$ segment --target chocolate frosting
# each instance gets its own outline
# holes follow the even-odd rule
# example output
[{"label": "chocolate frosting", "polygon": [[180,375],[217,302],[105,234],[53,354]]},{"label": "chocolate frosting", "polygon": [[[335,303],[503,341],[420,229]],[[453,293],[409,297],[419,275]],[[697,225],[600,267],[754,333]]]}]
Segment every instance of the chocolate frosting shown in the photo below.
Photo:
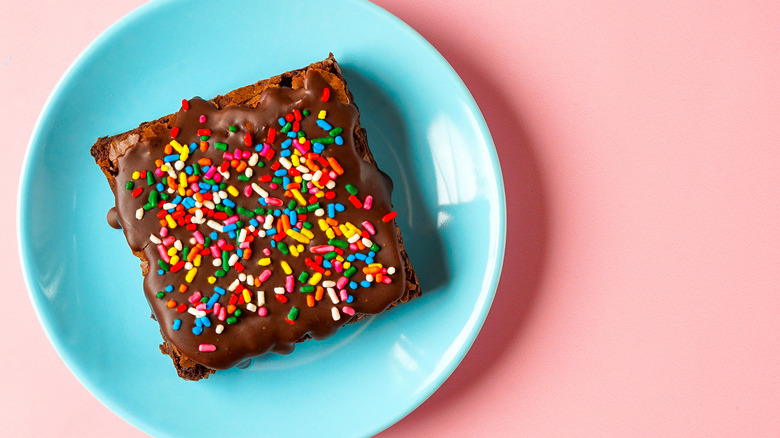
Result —
[{"label": "chocolate frosting", "polygon": [[[133,251],[144,255],[150,267],[144,281],[145,294],[165,337],[191,360],[213,369],[229,369],[243,360],[268,352],[290,353],[296,343],[308,338],[324,339],[360,315],[380,313],[403,296],[407,284],[395,224],[387,215],[392,212],[390,179],[360,154],[355,140],[359,133],[358,108],[326,96],[331,89],[316,69],[308,70],[302,88],[276,87],[262,91],[255,108],[229,107],[218,109],[200,97],[183,102],[182,110],[176,113],[172,137],[145,138],[119,155],[116,196],[116,216]],[[292,138],[284,133],[279,118],[292,117],[308,141],[301,148],[310,148],[305,157],[324,172],[336,177],[331,189],[299,190],[308,207],[316,190],[328,195],[317,198],[321,210],[289,214],[302,207],[299,197],[279,184],[274,188],[267,176],[286,169],[279,159],[285,149],[294,151],[298,146],[283,147],[283,141]],[[230,207],[228,217],[238,216],[241,223],[234,232],[213,230],[208,219],[222,226],[230,219],[213,219],[207,202],[185,201],[178,188],[174,189],[162,177],[174,176],[177,185],[183,173],[202,184],[200,194],[221,193],[228,198],[219,205]],[[310,243],[304,244],[289,235],[280,241],[288,246],[304,245],[299,255],[284,254],[280,245],[271,246],[276,235],[265,235],[264,221],[277,210],[272,229],[283,216],[312,224]],[[330,216],[341,225],[352,224],[375,248],[334,248],[326,254],[318,252],[331,241],[319,224]],[[335,305],[325,286],[318,301],[306,297],[317,293],[303,290],[318,270],[326,271],[315,287],[341,280],[347,269],[337,270],[334,262],[359,254],[350,264],[357,269],[343,288],[332,287],[338,299]],[[252,177],[232,166],[217,174],[221,181],[204,182],[205,165],[195,172],[192,165],[208,158],[213,165],[252,163],[251,155],[258,155],[258,164],[248,165]],[[200,264],[177,269],[164,261],[159,246],[184,260],[184,248],[200,253]],[[225,259],[238,255],[241,229],[254,236],[248,259],[245,251],[222,277]],[[165,217],[176,211],[172,206],[178,195],[184,222],[172,227]],[[261,196],[251,186],[254,182],[270,197],[282,200],[284,205],[262,205]],[[315,139],[341,138],[316,154],[311,153]],[[151,183],[138,174],[157,170],[161,159],[172,170],[156,172]],[[377,277],[364,273],[369,261],[386,270]],[[268,268],[272,274],[262,283],[239,280],[242,273],[258,280]],[[185,154],[165,149],[172,140],[192,151]],[[276,138],[267,144],[275,152],[260,156],[273,128]],[[276,288],[287,288],[289,274],[294,277],[294,289],[277,295]],[[340,136],[324,128],[319,121],[324,109],[325,127],[342,128]],[[195,210],[204,211],[204,223],[188,224],[186,219],[198,221]],[[332,157],[344,171],[340,175],[333,166],[323,166]],[[194,230],[209,241],[200,249]],[[223,239],[218,258],[209,249]],[[250,305],[244,303],[242,286],[251,294]],[[374,201],[369,209],[361,208],[369,195]],[[288,170],[287,178],[295,182],[294,171]],[[258,303],[259,291],[263,292],[265,304]],[[192,268],[198,268],[193,278],[186,278]],[[347,291],[347,301],[341,300],[341,289]],[[177,160],[184,162],[182,169],[175,169]],[[215,308],[226,309],[222,319]],[[293,273],[284,272],[283,260]],[[347,235],[335,237],[346,244]],[[271,259],[267,266],[258,264],[264,259]],[[291,221],[289,227],[304,233]],[[292,169],[307,170],[303,164]],[[304,271],[309,277],[301,282]],[[164,192],[169,199],[159,199]],[[322,260],[325,255],[336,259]],[[187,165],[193,175],[187,175]]]}]

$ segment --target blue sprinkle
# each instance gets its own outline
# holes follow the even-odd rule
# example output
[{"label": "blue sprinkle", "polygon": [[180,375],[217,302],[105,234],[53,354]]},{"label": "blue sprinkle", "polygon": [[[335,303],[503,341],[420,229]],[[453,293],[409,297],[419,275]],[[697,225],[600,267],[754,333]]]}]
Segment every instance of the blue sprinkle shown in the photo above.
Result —
[{"label": "blue sprinkle", "polygon": [[181,203],[182,199],[182,197],[180,196],[176,196],[170,203],[177,204]]},{"label": "blue sprinkle", "polygon": [[[195,321],[196,326],[198,327],[202,327],[203,324],[200,318],[196,318]],[[198,334],[197,332],[196,334]]]},{"label": "blue sprinkle", "polygon": [[281,169],[279,169],[274,172],[274,176],[278,177],[282,177],[286,175],[287,175],[287,170],[283,168]]},{"label": "blue sprinkle", "polygon": [[289,184],[291,183],[291,181],[289,177],[286,176],[282,178],[282,187],[286,189]]},{"label": "blue sprinkle", "polygon": [[276,234],[277,232],[278,231],[274,228],[270,228],[272,229],[266,230],[266,236],[272,236]]},{"label": "blue sprinkle", "polygon": [[257,152],[261,152],[263,148],[263,146],[261,145],[257,145],[255,148],[255,149]]},{"label": "blue sprinkle", "polygon": [[285,149],[280,152],[280,156],[283,157],[288,157],[292,155],[292,151],[289,149]]},{"label": "blue sprinkle", "polygon": [[223,295],[227,292],[226,291],[225,289],[221,287],[215,286],[214,289],[218,294]]},{"label": "blue sprinkle", "polygon": [[236,235],[235,231],[231,231],[233,230],[229,231],[229,237],[232,238],[236,238],[237,235]]},{"label": "blue sprinkle", "polygon": [[345,211],[345,206],[340,203],[335,203],[335,210],[339,212],[341,212]]},{"label": "blue sprinkle", "polygon": [[187,175],[191,175],[193,174],[193,170],[192,166],[186,166],[184,170]]},{"label": "blue sprinkle", "polygon": [[164,157],[164,161],[167,162],[173,162],[179,160],[180,155],[178,154],[172,154]]},{"label": "blue sprinkle", "polygon": [[323,152],[325,148],[325,146],[319,142],[312,144],[313,152],[319,154]]},{"label": "blue sprinkle", "polygon": [[206,316],[202,316],[204,317],[199,318],[202,322],[202,324],[206,327],[211,327],[211,323],[208,317]]},{"label": "blue sprinkle", "polygon": [[211,187],[212,186],[206,183],[200,182],[198,185],[200,189],[205,190],[209,190]]},{"label": "blue sprinkle", "polygon": [[274,211],[274,216],[279,217],[281,216],[282,212],[282,210],[278,210],[278,209]]},{"label": "blue sprinkle", "polygon": [[347,256],[347,261],[352,262],[355,260],[355,256],[352,254],[351,254]]},{"label": "blue sprinkle", "polygon": [[352,281],[349,282],[349,287],[354,290],[355,288],[356,290],[358,286],[356,282]]},{"label": "blue sprinkle", "polygon": [[198,148],[198,144],[193,142],[189,146],[189,151],[192,152],[197,148]]},{"label": "blue sprinkle", "polygon": [[249,224],[252,226],[257,227],[259,226],[259,222],[254,218],[253,218],[249,220]]},{"label": "blue sprinkle", "polygon": [[219,294],[215,294],[213,295],[212,295],[206,305],[206,308],[210,310],[211,309],[212,309],[214,304],[219,300],[220,296]]},{"label": "blue sprinkle", "polygon": [[291,138],[296,138],[298,134],[297,133],[297,132],[291,130],[287,132],[287,136]]},{"label": "blue sprinkle", "polygon": [[231,208],[234,208],[236,205],[232,200],[228,199],[223,199],[222,202],[222,204],[226,205]]},{"label": "blue sprinkle", "polygon": [[[200,335],[203,331],[203,327],[197,325],[192,328],[192,333],[196,335]],[[196,325],[197,323],[200,320],[196,320]]]},{"label": "blue sprinkle", "polygon": [[369,281],[365,280],[363,280],[360,284],[362,287],[367,288],[371,286],[371,283]]},{"label": "blue sprinkle", "polygon": [[196,202],[193,198],[189,197],[186,197],[182,203],[187,209],[193,208],[195,206]]},{"label": "blue sprinkle", "polygon": [[352,295],[348,295],[346,302],[348,303],[352,303],[354,299]]},{"label": "blue sprinkle", "polygon": [[354,254],[354,257],[359,260],[363,260],[363,262],[366,258],[366,255],[365,255],[361,253],[358,253]]},{"label": "blue sprinkle", "polygon": [[174,288],[172,285],[168,285],[168,287],[167,285],[165,289],[166,291],[167,292],[171,292],[175,289]]},{"label": "blue sprinkle", "polygon": [[265,199],[266,198],[258,198],[258,201],[261,205],[266,206],[268,205]]},{"label": "blue sprinkle", "polygon": [[270,244],[272,248],[276,248],[276,242],[275,240],[271,240]]},{"label": "blue sprinkle", "polygon": [[241,248],[237,249],[237,255],[240,257],[238,258],[243,258],[243,249],[239,249]]},{"label": "blue sprinkle", "polygon": [[322,262],[323,267],[324,267],[329,269],[333,267],[330,261],[328,260],[323,260],[323,264]]},{"label": "blue sprinkle", "polygon": [[290,223],[293,224],[297,224],[298,220],[297,219],[297,214],[295,211],[290,211],[288,214],[289,219],[290,217]]},{"label": "blue sprinkle", "polygon": [[215,192],[219,191],[219,185],[217,184],[215,184],[211,186],[211,190]]},{"label": "blue sprinkle", "polygon": [[173,330],[179,330],[181,326],[182,323],[181,320],[177,319],[176,318],[173,322],[172,326]]},{"label": "blue sprinkle", "polygon": [[285,118],[281,117],[278,120],[278,122],[280,126],[284,126],[287,122],[286,122]]},{"label": "blue sprinkle", "polygon": [[161,276],[165,274],[165,271],[161,269],[159,270],[158,271],[158,275],[162,275]]},{"label": "blue sprinkle", "polygon": [[317,121],[317,125],[321,127],[324,130],[329,131],[333,128],[332,127],[329,123],[322,119],[318,119]]},{"label": "blue sprinkle", "polygon": [[374,259],[372,257],[368,257],[365,259],[365,263],[368,265],[372,264],[373,262],[374,264]]},{"label": "blue sprinkle", "polygon": [[165,190],[165,186],[161,183],[157,183],[156,187],[157,191],[161,192]]},{"label": "blue sprinkle", "polygon": [[218,233],[216,231],[212,231],[209,236],[211,239],[212,240],[217,240],[218,237]]},{"label": "blue sprinkle", "polygon": [[334,139],[335,144],[339,145],[343,145],[343,138],[340,136],[336,136]]},{"label": "blue sprinkle", "polygon": [[335,209],[334,204],[328,204],[328,217],[333,218],[335,217]]},{"label": "blue sprinkle", "polygon": [[235,230],[237,227],[235,223],[231,223],[233,224],[225,225],[223,228],[223,232],[229,232]]},{"label": "blue sprinkle", "polygon": [[286,149],[290,147],[292,144],[292,139],[285,139],[281,144],[282,148]]}]

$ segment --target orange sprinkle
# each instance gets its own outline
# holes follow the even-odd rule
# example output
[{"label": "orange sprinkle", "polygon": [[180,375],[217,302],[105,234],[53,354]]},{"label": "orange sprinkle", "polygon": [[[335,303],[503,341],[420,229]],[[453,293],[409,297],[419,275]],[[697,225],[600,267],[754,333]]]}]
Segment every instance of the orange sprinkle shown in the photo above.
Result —
[{"label": "orange sprinkle", "polygon": [[315,297],[310,294],[309,294],[306,296],[307,300],[307,306],[310,307],[314,307],[315,303]]},{"label": "orange sprinkle", "polygon": [[174,300],[169,300],[167,303],[167,307],[170,308],[174,308],[178,305],[177,304]]},{"label": "orange sprinkle", "polygon": [[237,307],[233,304],[229,304],[227,307],[227,312],[232,314],[233,313],[235,312],[236,308]]},{"label": "orange sprinkle", "polygon": [[324,293],[324,289],[323,287],[318,285],[316,289],[315,294],[314,296],[315,300],[320,301],[323,297]]},{"label": "orange sprinkle", "polygon": [[209,166],[213,163],[212,162],[209,158],[202,158],[198,160],[198,164],[201,166]]},{"label": "orange sprinkle", "polygon": [[343,175],[344,172],[343,169],[335,158],[329,156],[328,161],[335,172],[340,175]]}]

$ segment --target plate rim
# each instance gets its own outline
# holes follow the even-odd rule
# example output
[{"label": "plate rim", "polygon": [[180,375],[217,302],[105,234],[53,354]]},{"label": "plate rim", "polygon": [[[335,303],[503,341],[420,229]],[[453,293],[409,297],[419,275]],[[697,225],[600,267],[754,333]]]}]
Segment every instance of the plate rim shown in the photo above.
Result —
[{"label": "plate rim", "polygon": [[[399,421],[424,403],[452,374],[472,347],[482,327],[494,300],[505,258],[507,216],[505,192],[502,173],[496,147],[486,121],[473,96],[457,72],[437,49],[419,33],[401,19],[385,9],[367,0],[338,0],[353,8],[363,8],[381,20],[390,22],[424,50],[446,74],[451,76],[459,94],[464,97],[468,112],[473,118],[485,144],[490,166],[490,174],[494,176],[497,215],[493,219],[496,232],[491,241],[492,250],[487,261],[486,276],[476,300],[480,305],[480,311],[472,316],[474,324],[455,355],[431,382],[426,384],[409,405],[399,409],[397,415],[385,417],[385,422],[378,424],[370,431],[369,435],[380,433]],[[17,246],[23,279],[35,314],[48,340],[69,371],[92,396],[124,421],[142,432],[155,431],[155,427],[132,414],[113,400],[108,392],[103,391],[87,379],[86,372],[78,363],[65,345],[55,340],[50,323],[41,313],[43,291],[32,283],[31,271],[35,265],[27,249],[30,244],[29,239],[24,239],[30,232],[25,220],[25,210],[29,205],[26,201],[31,183],[31,159],[41,147],[41,128],[51,116],[51,109],[55,101],[60,99],[65,84],[75,79],[73,72],[95,52],[129,24],[165,5],[184,2],[184,0],[151,0],[128,12],[105,29],[82,50],[61,75],[43,105],[33,127],[23,158],[17,194],[16,213]]]}]

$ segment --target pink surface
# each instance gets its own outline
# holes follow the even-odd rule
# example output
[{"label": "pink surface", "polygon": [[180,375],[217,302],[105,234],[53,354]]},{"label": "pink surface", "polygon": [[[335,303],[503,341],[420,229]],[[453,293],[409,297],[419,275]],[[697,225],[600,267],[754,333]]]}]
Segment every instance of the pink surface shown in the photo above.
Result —
[{"label": "pink surface", "polygon": [[[780,30],[780,10],[775,2],[609,1],[383,0],[376,2],[414,27],[447,58],[476,98],[492,131],[504,172],[509,222],[505,267],[493,308],[474,346],[450,379],[423,405],[380,436],[384,438],[418,436],[653,436],[780,436]],[[8,158],[0,164],[9,185],[2,193],[2,238],[9,244],[0,273],[5,280],[2,347],[0,428],[5,436],[136,437],[144,435],[105,408],[77,382],[49,344],[35,316],[22,280],[16,246],[14,208],[22,157],[35,120],[58,77],[91,40],[142,1],[130,0],[64,2],[0,0],[0,126]]]}]

